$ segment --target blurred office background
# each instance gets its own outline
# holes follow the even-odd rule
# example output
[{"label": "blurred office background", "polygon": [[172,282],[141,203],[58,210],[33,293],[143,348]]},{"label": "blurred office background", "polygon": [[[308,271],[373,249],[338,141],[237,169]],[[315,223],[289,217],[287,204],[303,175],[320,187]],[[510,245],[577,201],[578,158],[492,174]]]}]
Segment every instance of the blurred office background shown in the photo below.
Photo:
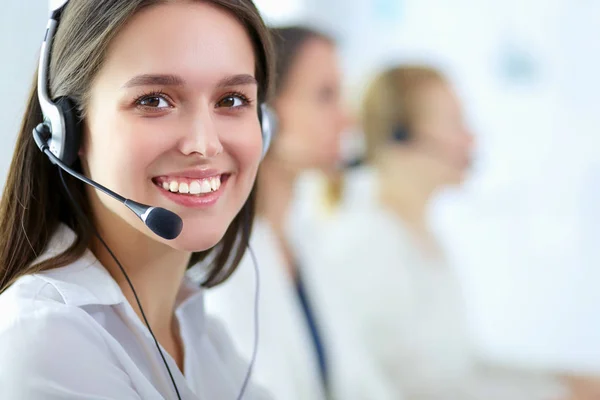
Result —
[{"label": "blurred office background", "polygon": [[[451,0],[257,0],[269,24],[308,23],[334,35],[341,42],[347,102],[356,108],[365,83],[374,73],[389,63],[402,60],[431,62],[449,75],[459,92],[477,142],[476,160],[471,178],[462,189],[441,193],[430,209],[431,219],[461,277],[469,307],[469,318],[479,352],[488,359],[527,366],[566,367],[585,372],[600,372],[600,159],[600,5],[600,0],[511,0],[502,2]],[[4,0],[0,21],[0,79],[1,85],[0,112],[0,182],[3,186],[21,113],[35,67],[37,52],[46,26],[47,1]]]},{"label": "blurred office background", "polygon": [[600,34],[600,1],[539,0],[492,2],[421,0],[293,0],[285,1],[263,0],[257,2],[271,23],[280,24],[301,21],[329,31],[341,41],[349,104],[357,107],[363,87],[373,74],[391,63],[401,61],[420,61],[436,65],[450,76],[462,98],[477,143],[476,160],[471,178],[461,190],[442,193],[431,207],[431,219],[459,271],[470,308],[471,326],[482,356],[501,362],[531,366],[567,368],[590,372],[600,371],[600,249],[600,43],[592,39]]}]

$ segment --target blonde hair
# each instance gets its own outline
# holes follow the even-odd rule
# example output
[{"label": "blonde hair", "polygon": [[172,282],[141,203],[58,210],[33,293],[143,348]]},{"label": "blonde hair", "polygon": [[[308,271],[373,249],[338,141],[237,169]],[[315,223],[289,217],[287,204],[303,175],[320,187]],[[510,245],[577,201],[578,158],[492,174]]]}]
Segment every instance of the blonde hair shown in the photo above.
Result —
[{"label": "blonde hair", "polygon": [[326,177],[326,180],[324,190],[324,201],[325,211],[329,214],[335,211],[340,204],[342,200],[344,193],[345,186],[344,183],[344,178],[342,173],[338,173],[331,176]]},{"label": "blonde hair", "polygon": [[415,117],[419,111],[417,105],[417,97],[425,86],[435,82],[444,83],[446,80],[442,73],[430,67],[415,65],[394,67],[382,72],[371,82],[365,94],[362,107],[362,126],[365,137],[366,153],[366,160],[372,163],[379,148],[389,140],[395,127],[401,127],[410,131],[414,122]]}]

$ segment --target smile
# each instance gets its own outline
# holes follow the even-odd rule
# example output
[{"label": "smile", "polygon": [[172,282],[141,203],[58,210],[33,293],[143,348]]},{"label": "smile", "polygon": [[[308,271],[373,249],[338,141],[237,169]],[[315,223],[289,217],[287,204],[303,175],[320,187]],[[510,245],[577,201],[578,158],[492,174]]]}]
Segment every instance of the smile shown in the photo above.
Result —
[{"label": "smile", "polygon": [[174,193],[194,195],[202,195],[207,193],[216,192],[221,186],[223,175],[218,175],[216,176],[199,179],[194,179],[179,177],[158,177],[154,179],[155,184],[167,191]]},{"label": "smile", "polygon": [[178,176],[162,176],[151,179],[155,185],[166,198],[180,205],[187,207],[206,207],[215,204],[219,199],[223,193],[230,174],[213,174],[215,175],[198,178],[194,178]]}]

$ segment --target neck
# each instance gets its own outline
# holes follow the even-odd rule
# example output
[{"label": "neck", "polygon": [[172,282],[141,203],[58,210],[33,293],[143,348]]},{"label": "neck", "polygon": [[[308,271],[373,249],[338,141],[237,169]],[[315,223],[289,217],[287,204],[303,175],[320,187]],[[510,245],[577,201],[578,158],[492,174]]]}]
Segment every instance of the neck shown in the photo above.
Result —
[{"label": "neck", "polygon": [[[178,251],[147,236],[104,208],[95,218],[97,229],[127,274],[134,288],[150,326],[157,337],[171,337],[174,325],[174,314],[175,304],[190,257],[190,253]],[[129,303],[143,322],[141,312],[132,290],[122,271],[112,257],[99,240],[94,239],[90,248],[98,259],[119,285]]]},{"label": "neck", "polygon": [[276,161],[267,158],[263,161],[258,178],[259,184],[258,188],[257,209],[257,214],[267,220],[274,230],[280,232],[284,231],[287,216],[293,197],[294,184],[297,176],[296,172],[287,169],[282,165]]},{"label": "neck", "polygon": [[427,222],[427,215],[428,205],[435,192],[440,186],[434,173],[423,167],[418,160],[412,158],[407,154],[399,156],[397,154],[393,163],[382,163],[377,166],[377,178],[380,182],[379,186],[380,190],[379,197],[383,205],[399,217],[420,240],[429,241],[433,240]]},{"label": "neck", "polygon": [[382,203],[406,223],[410,227],[417,232],[427,232],[427,206],[429,202],[431,194],[418,187],[418,185],[414,185],[409,182],[399,182],[401,179],[394,179],[393,183],[390,182],[390,178],[381,173],[378,178],[381,183],[379,195]]},{"label": "neck", "polygon": [[284,266],[292,278],[295,277],[296,271],[294,270],[293,255],[286,238],[285,229],[289,209],[293,199],[293,194],[297,173],[291,170],[286,168],[275,160],[271,160],[267,158],[263,161],[258,177],[257,215],[265,219],[276,236],[286,265]]}]

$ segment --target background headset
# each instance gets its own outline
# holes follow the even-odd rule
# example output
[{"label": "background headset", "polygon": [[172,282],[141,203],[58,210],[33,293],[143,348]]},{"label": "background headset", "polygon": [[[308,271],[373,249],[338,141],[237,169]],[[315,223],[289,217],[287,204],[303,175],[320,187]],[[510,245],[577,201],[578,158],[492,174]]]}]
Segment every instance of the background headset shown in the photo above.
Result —
[{"label": "background headset", "polygon": [[[400,124],[397,124],[393,126],[390,136],[388,140],[393,143],[402,144],[406,144],[412,140],[412,136],[410,131],[405,126]],[[365,155],[364,154],[361,156],[355,157],[349,160],[344,164],[343,168],[348,170],[356,168],[361,167],[366,163]]]},{"label": "background headset", "polygon": [[401,143],[405,143],[410,141],[412,136],[410,131],[403,125],[397,125],[393,127],[393,128],[391,136],[391,140],[394,142]]},{"label": "background headset", "polygon": [[[52,163],[58,166],[61,180],[69,198],[78,211],[88,222],[93,231],[120,268],[131,288],[145,323],[154,341],[172,382],[178,399],[182,399],[170,369],[158,342],[147,320],[136,292],[123,267],[87,218],[73,198],[64,179],[63,171],[116,199],[125,205],[139,217],[149,229],[162,238],[169,240],[176,238],[183,228],[183,222],[177,214],[163,208],[146,205],[127,199],[96,182],[84,176],[71,168],[78,158],[82,128],[81,119],[75,102],[67,96],[51,99],[49,93],[49,73],[52,44],[61,16],[69,1],[52,9],[41,48],[38,71],[37,91],[44,122],[37,125],[32,132],[36,144],[42,152],[46,154]],[[258,106],[258,116],[261,128],[262,140],[262,158],[268,150],[276,127],[275,114],[265,103]],[[255,296],[254,329],[255,337],[252,358],[238,397],[241,400],[247,386],[255,360],[258,342],[258,309],[259,273],[255,255],[247,243],[254,266],[256,275],[255,284]]]}]

